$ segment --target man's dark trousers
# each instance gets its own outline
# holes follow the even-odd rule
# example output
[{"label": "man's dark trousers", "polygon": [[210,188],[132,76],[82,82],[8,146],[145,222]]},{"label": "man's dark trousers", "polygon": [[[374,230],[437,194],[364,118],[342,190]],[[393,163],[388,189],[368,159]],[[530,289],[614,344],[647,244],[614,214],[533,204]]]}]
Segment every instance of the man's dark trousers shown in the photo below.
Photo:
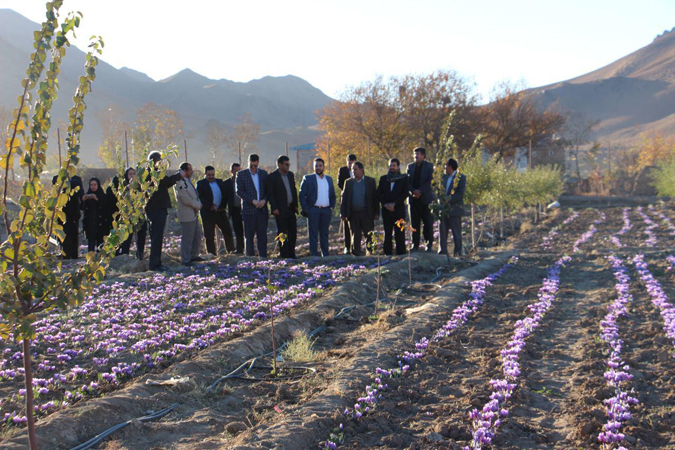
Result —
[{"label": "man's dark trousers", "polygon": [[392,230],[393,232],[396,244],[396,255],[402,255],[406,254],[405,233],[396,224],[397,221],[405,218],[404,214],[400,214],[395,211],[390,211],[383,207],[382,212],[384,231],[385,232],[383,249],[385,255],[392,255],[393,253]]},{"label": "man's dark trousers", "polygon": [[352,254],[356,256],[362,256],[363,254],[361,248],[361,241],[364,233],[366,237],[366,245],[368,246],[372,239],[371,235],[369,234],[374,228],[374,221],[368,218],[368,213],[364,210],[352,210],[350,214],[349,220],[351,231],[353,237],[352,246]]},{"label": "man's dark trousers", "polygon": [[424,229],[423,233],[424,238],[430,248],[433,243],[433,219],[429,205],[425,205],[420,200],[410,197],[410,207],[411,225],[416,231],[412,233],[413,246],[416,248],[420,245],[420,228],[423,223]]},{"label": "man's dark trousers", "polygon": [[78,240],[79,226],[78,222],[67,221],[63,227],[65,235],[64,240],[62,244],[64,253],[65,253],[64,258],[67,259],[78,259],[79,244]]},{"label": "man's dark trousers", "polygon": [[285,258],[296,258],[295,249],[297,238],[297,220],[295,214],[289,214],[284,217],[280,215],[275,217],[277,229],[277,234],[283,233],[286,234],[286,240],[280,249],[280,257]]},{"label": "man's dark trousers", "polygon": [[454,256],[461,256],[462,254],[461,216],[457,215],[458,216],[448,216],[442,217],[439,228],[440,240],[440,247],[441,253],[447,253],[447,247],[448,231],[452,232],[454,247]]},{"label": "man's dark trousers", "polygon": [[232,230],[225,210],[218,211],[210,211],[207,213],[202,213],[202,219],[207,252],[216,255],[215,237],[216,233],[215,227],[218,226],[222,233],[225,241],[225,245],[227,252],[233,252],[235,248],[232,234]]},{"label": "man's dark trousers", "polygon": [[244,249],[244,235],[242,215],[241,208],[229,206],[229,215],[232,222],[232,227],[234,231],[236,238],[236,253],[243,253]]},{"label": "man's dark trousers", "polygon": [[167,209],[160,208],[156,209],[147,210],[146,213],[150,226],[149,225],[151,247],[149,261],[149,269],[152,270],[159,268],[161,265],[161,257],[164,231],[167,219]]},{"label": "man's dark trousers", "polygon": [[263,258],[267,258],[267,237],[268,215],[267,208],[256,209],[255,214],[249,214],[243,215],[243,221],[245,238],[246,256],[255,256],[254,237],[257,237],[257,241],[258,255]]},{"label": "man's dark trousers", "polygon": [[332,211],[329,207],[321,208],[314,206],[309,208],[308,215],[309,240],[310,248],[310,254],[313,256],[320,256],[317,247],[318,241],[320,241],[321,252],[323,256],[329,256],[329,242],[328,242],[330,223],[332,215]]}]

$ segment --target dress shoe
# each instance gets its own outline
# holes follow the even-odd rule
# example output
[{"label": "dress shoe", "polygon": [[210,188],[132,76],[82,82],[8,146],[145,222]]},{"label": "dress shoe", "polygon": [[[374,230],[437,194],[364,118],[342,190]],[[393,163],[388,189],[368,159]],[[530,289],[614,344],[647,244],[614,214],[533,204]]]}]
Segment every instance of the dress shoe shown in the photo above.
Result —
[{"label": "dress shoe", "polygon": [[192,258],[190,262],[204,262],[205,260],[206,259],[199,257],[195,257],[197,258]]},{"label": "dress shoe", "polygon": [[439,250],[438,253],[440,255],[446,255],[448,254],[447,251],[443,251]]}]

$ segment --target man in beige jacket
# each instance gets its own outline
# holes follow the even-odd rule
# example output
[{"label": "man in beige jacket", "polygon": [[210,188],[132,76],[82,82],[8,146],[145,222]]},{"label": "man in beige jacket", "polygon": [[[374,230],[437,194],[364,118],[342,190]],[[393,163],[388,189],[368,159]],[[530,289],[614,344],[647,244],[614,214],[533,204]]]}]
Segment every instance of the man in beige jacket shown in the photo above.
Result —
[{"label": "man in beige jacket", "polygon": [[181,245],[181,263],[185,266],[191,266],[194,261],[204,261],[199,257],[199,253],[203,236],[201,228],[198,223],[198,216],[199,212],[202,207],[196,188],[192,183],[191,178],[194,172],[191,164],[185,162],[181,164],[180,169],[185,173],[185,177],[174,185],[177,203],[177,216],[182,228]]}]

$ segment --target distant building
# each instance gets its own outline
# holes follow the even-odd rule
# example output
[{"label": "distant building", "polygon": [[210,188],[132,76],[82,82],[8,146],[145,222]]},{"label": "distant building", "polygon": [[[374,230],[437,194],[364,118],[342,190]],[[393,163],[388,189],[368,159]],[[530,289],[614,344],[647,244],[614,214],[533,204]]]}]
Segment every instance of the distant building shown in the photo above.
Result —
[{"label": "distant building", "polygon": [[[318,155],[315,142],[289,148],[289,157],[291,158],[291,162],[295,162],[297,168],[296,173],[300,174],[301,173],[305,174],[312,171],[312,162]],[[295,160],[293,157],[295,153]]]}]

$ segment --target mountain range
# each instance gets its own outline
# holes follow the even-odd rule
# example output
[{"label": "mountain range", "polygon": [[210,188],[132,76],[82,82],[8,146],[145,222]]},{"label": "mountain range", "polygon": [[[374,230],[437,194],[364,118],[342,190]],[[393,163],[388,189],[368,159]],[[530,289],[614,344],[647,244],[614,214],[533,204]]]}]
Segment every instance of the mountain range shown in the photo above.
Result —
[{"label": "mountain range", "polygon": [[648,45],[606,66],[579,77],[530,90],[538,99],[544,107],[557,103],[560,108],[581,113],[588,118],[599,122],[593,137],[603,145],[609,144],[613,146],[627,147],[637,143],[643,135],[653,135],[659,133],[663,135],[675,135],[675,28],[658,36]]},{"label": "mountain range", "polygon": [[[102,131],[95,114],[115,106],[123,112],[125,121],[132,122],[139,107],[150,102],[175,110],[184,121],[184,128],[189,135],[188,145],[197,162],[205,162],[207,157],[206,134],[207,125],[214,121],[229,127],[234,126],[243,114],[250,113],[261,128],[260,140],[257,144],[262,157],[270,159],[283,152],[285,142],[292,146],[313,142],[318,135],[316,112],[331,101],[329,97],[306,81],[296,76],[266,77],[244,83],[223,79],[213,80],[187,69],[163,80],[156,81],[145,74],[127,67],[116,68],[102,61],[97,69],[97,79],[87,100],[88,107],[82,139],[84,162],[98,166],[97,148],[101,141]],[[555,104],[561,109],[582,113],[590,119],[599,121],[592,138],[616,147],[633,145],[645,134],[675,134],[675,30],[660,34],[648,45],[606,66],[579,77],[529,90],[543,108]],[[0,106],[14,109],[32,48],[33,32],[40,26],[10,9],[0,9]],[[63,63],[60,78],[60,97],[70,97],[74,91],[76,81],[81,74],[86,54],[71,46]],[[66,121],[70,101],[56,101],[52,116],[54,124]]]},{"label": "mountain range", "polygon": [[[331,101],[329,97],[306,81],[296,76],[266,77],[244,83],[227,80],[212,80],[187,68],[164,80],[156,81],[145,74],[126,67],[118,69],[102,60],[97,68],[97,78],[87,99],[87,110],[82,138],[83,160],[89,164],[99,164],[97,150],[101,141],[102,131],[95,114],[113,107],[122,110],[126,123],[135,119],[135,111],[144,104],[151,102],[176,111],[182,119],[188,136],[188,147],[198,162],[206,161],[206,127],[209,122],[214,121],[229,127],[234,126],[245,113],[249,113],[261,129],[260,139],[256,144],[262,156],[274,157],[285,151],[285,142],[292,146],[313,142],[318,135],[316,112]],[[40,28],[38,24],[9,9],[0,9],[0,59],[2,66],[0,73],[0,104],[11,110],[15,107],[33,44],[33,32]],[[60,97],[70,97],[74,92],[78,78],[82,73],[86,54],[72,45],[63,61],[59,78]],[[52,124],[65,123],[71,102],[63,100],[55,102],[52,114]]]}]

